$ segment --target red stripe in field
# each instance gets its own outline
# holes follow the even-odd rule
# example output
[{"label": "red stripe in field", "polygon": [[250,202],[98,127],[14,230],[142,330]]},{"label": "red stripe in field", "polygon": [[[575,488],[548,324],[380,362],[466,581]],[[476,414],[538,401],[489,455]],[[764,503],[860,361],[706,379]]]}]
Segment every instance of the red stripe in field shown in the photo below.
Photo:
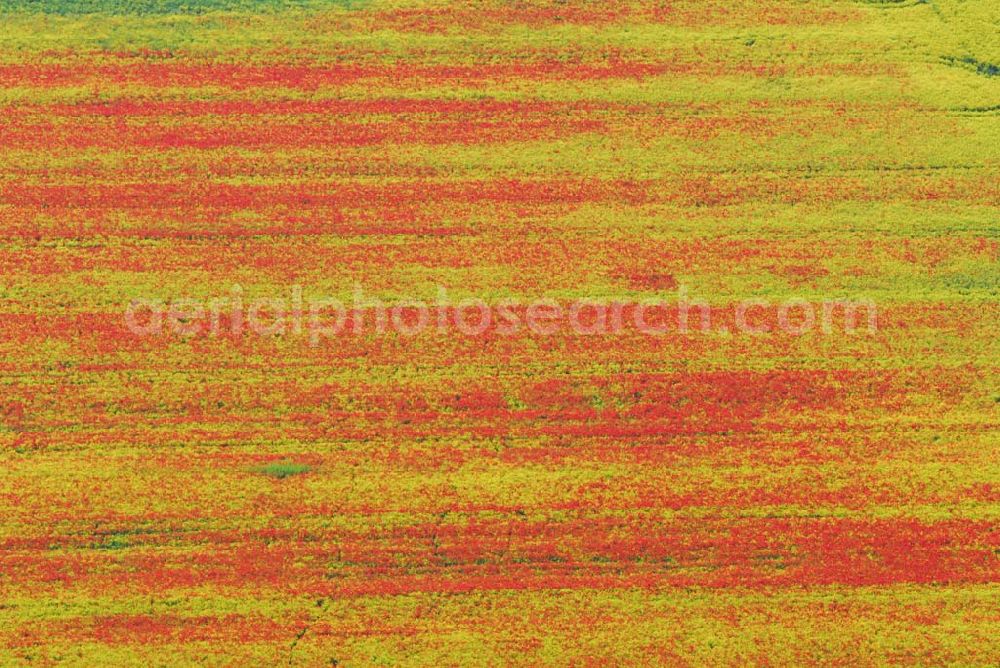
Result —
[{"label": "red stripe in field", "polygon": [[96,147],[123,150],[146,149],[215,149],[223,147],[286,149],[304,148],[321,149],[360,147],[388,144],[473,144],[518,141],[554,140],[588,132],[597,132],[606,129],[605,121],[553,117],[533,119],[508,116],[508,118],[449,120],[445,119],[374,121],[358,123],[319,120],[290,123],[281,119],[264,120],[266,128],[238,124],[208,125],[182,122],[123,126],[80,122],[64,126],[27,124],[0,129],[0,141],[10,148],[33,148],[43,135],[49,144],[62,150],[77,150]]},{"label": "red stripe in field", "polygon": [[326,184],[236,185],[200,182],[66,185],[39,185],[7,184],[0,189],[0,204],[14,205],[21,209],[73,207],[113,208],[117,209],[170,208],[193,205],[228,210],[236,208],[334,206],[346,208],[425,204],[458,201],[467,203],[496,202],[513,206],[596,203],[617,201],[633,205],[645,203],[668,203],[691,206],[728,206],[754,201],[790,204],[811,202],[956,200],[984,204],[1000,203],[1000,184],[983,176],[889,177],[876,184],[848,177],[781,178],[761,176],[737,178],[720,177],[674,178],[647,180],[576,178],[413,181],[402,179],[394,183],[343,182]]},{"label": "red stripe in field", "polygon": [[[968,584],[990,582],[1000,575],[993,553],[1000,542],[990,522],[952,520],[930,523],[902,518],[887,520],[820,519],[803,518],[722,520],[705,519],[623,523],[617,518],[578,520],[563,521],[555,535],[550,525],[510,520],[480,525],[436,524],[410,527],[406,533],[374,534],[367,539],[333,535],[344,579],[323,577],[330,554],[328,543],[288,539],[254,547],[242,540],[235,545],[211,544],[175,555],[136,548],[120,556],[25,553],[0,557],[11,586],[34,580],[50,583],[74,581],[85,587],[101,585],[89,576],[101,563],[115,566],[106,579],[113,588],[126,584],[138,592],[213,585],[222,589],[274,587],[285,591],[336,596],[394,592],[564,588],[645,586],[761,587],[841,584],[859,586],[910,583]],[[445,565],[445,577],[423,575]]]},{"label": "red stripe in field", "polygon": [[667,75],[695,77],[746,76],[766,78],[794,75],[806,76],[833,75],[869,76],[897,74],[897,67],[877,64],[827,64],[822,67],[797,67],[775,64],[760,65],[749,61],[720,60],[708,62],[696,58],[654,62],[616,58],[591,62],[539,59],[522,62],[478,62],[467,64],[415,65],[409,62],[363,62],[348,64],[313,63],[256,65],[217,63],[102,61],[65,64],[0,64],[0,85],[8,87],[54,88],[97,84],[105,86],[206,87],[240,91],[275,88],[311,91],[349,86],[399,85],[404,84],[479,85],[495,82],[640,80]]}]

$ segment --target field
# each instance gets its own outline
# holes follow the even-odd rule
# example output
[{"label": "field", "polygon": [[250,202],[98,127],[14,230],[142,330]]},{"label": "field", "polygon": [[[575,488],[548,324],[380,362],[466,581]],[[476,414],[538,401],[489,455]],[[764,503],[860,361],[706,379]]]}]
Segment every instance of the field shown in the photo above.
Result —
[{"label": "field", "polygon": [[[636,0],[576,2],[553,0],[0,0],[0,665],[159,666],[998,665],[1000,648],[1000,4],[992,0]],[[419,303],[440,303],[444,289],[449,301],[504,305],[524,324],[534,303],[616,308],[624,324],[595,334],[574,329],[462,332],[454,325],[419,328]],[[663,333],[640,331],[637,306],[660,298]],[[851,329],[845,307],[820,328],[824,307],[842,300],[868,304]],[[344,304],[349,325],[333,331],[331,312],[310,310],[320,298]],[[692,324],[711,311],[711,328],[678,325],[690,301]],[[394,309],[379,329],[379,308]]]}]

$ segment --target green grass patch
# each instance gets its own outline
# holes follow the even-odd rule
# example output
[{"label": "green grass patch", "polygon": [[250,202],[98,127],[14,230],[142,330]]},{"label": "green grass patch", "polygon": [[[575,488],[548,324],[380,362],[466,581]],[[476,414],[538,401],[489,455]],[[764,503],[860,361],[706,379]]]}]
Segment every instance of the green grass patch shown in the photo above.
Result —
[{"label": "green grass patch", "polygon": [[309,465],[291,462],[273,462],[256,470],[261,474],[278,479],[281,479],[310,472],[313,469]]}]

